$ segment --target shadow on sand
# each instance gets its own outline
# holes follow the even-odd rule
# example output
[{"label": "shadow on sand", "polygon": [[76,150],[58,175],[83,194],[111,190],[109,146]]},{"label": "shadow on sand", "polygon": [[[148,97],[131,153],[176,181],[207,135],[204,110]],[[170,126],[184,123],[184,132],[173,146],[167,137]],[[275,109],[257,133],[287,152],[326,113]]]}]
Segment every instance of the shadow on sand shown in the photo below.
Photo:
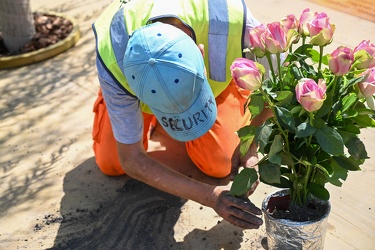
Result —
[{"label": "shadow on sand", "polygon": [[173,228],[181,212],[181,206],[186,202],[177,197],[165,193],[125,176],[119,177],[108,177],[103,175],[96,166],[94,158],[90,158],[78,166],[66,175],[63,188],[65,194],[61,202],[61,211],[62,221],[52,249],[169,249],[175,242],[173,238]]},{"label": "shadow on sand", "polygon": [[133,179],[127,176],[109,177],[102,174],[96,164],[94,158],[90,158],[65,175],[63,189],[65,194],[61,202],[60,211],[61,217],[60,226],[52,249],[148,249],[196,249],[196,246],[201,246],[205,249],[223,249],[223,237],[229,237],[230,240],[226,241],[224,249],[239,249],[243,238],[242,232],[233,234],[236,228],[225,222],[221,222],[208,230],[194,229],[185,236],[183,242],[176,242],[174,235],[174,228],[180,216],[182,207],[187,201],[178,197],[165,193]]}]

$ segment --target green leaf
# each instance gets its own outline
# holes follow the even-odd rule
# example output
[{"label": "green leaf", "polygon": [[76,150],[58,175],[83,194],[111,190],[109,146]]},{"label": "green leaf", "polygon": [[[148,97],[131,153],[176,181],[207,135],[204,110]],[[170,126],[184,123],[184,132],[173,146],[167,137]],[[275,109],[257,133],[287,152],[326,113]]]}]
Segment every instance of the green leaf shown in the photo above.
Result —
[{"label": "green leaf", "polygon": [[296,49],[292,55],[295,57],[290,58],[296,61],[295,56],[294,54],[298,55],[299,54],[304,54],[310,57],[311,57],[311,53],[309,53],[313,47],[313,45],[309,44],[306,44],[302,45]]},{"label": "green leaf", "polygon": [[360,82],[364,79],[365,76],[359,76],[361,77],[356,77],[349,80],[348,82],[348,86],[354,85]]},{"label": "green leaf", "polygon": [[268,78],[262,82],[262,87],[265,92],[271,94],[269,95],[274,96],[275,94],[276,93],[272,93],[272,87],[273,81],[271,80],[272,76],[272,74],[270,74],[270,78]]},{"label": "green leaf", "polygon": [[264,66],[260,63],[256,62],[253,62],[257,65],[256,66],[258,69],[262,74],[263,76],[265,74],[266,70]]},{"label": "green leaf", "polygon": [[324,173],[320,172],[316,172],[316,174],[314,176],[314,183],[321,185],[326,185],[324,184],[328,182],[328,180],[329,176],[328,178]]},{"label": "green leaf", "polygon": [[281,124],[282,125],[286,126],[290,131],[295,131],[295,122],[291,113],[288,109],[281,107],[277,107],[276,105],[275,110],[276,111],[275,113],[276,117]]},{"label": "green leaf", "polygon": [[268,185],[278,188],[291,188],[293,186],[292,182],[287,179],[283,177],[280,178],[280,183],[269,183],[267,182],[261,178],[260,177],[261,182],[262,182]]},{"label": "green leaf", "polygon": [[350,139],[351,141],[351,139],[356,137],[356,134],[350,133],[340,130],[337,131],[340,133],[340,134],[343,140],[344,144],[345,145]]},{"label": "green leaf", "polygon": [[241,157],[245,156],[247,152],[248,152],[250,147],[252,143],[254,138],[252,138],[254,137],[243,140],[241,138],[240,143],[240,151]]},{"label": "green leaf", "polygon": [[341,109],[342,112],[344,112],[349,109],[352,105],[356,103],[357,99],[357,94],[353,93],[348,94],[350,95],[345,96],[342,100],[342,105],[343,105]]},{"label": "green leaf", "polygon": [[350,118],[354,121],[359,125],[363,127],[375,127],[375,123],[374,119],[373,119],[367,115],[359,115],[357,116],[352,118]]},{"label": "green leaf", "polygon": [[334,170],[331,165],[332,165],[330,160],[325,161],[319,163],[321,164],[316,164],[320,167],[324,168],[324,171],[322,171],[326,178],[327,176],[328,178],[333,176],[334,172]]},{"label": "green leaf", "polygon": [[336,162],[332,159],[331,162],[330,166],[331,166],[333,170],[333,175],[332,173],[331,177],[326,177],[329,182],[334,185],[340,187],[342,186],[342,182],[339,180],[345,181],[347,178],[348,174],[348,170],[344,168],[343,168]]},{"label": "green leaf", "polygon": [[300,111],[298,116],[301,117],[308,112],[306,111],[303,107]]},{"label": "green leaf", "polygon": [[341,136],[337,131],[332,128],[328,127],[323,127],[319,129],[315,135],[316,138],[319,144],[324,151],[329,154],[334,155],[343,155],[344,153],[344,144]]},{"label": "green leaf", "polygon": [[302,111],[300,110],[303,110],[303,107],[299,105],[297,106],[296,106],[291,109],[291,114],[294,115],[292,114],[296,114]]},{"label": "green leaf", "polygon": [[252,119],[258,115],[263,111],[264,107],[264,101],[262,96],[261,95],[253,94],[251,97],[248,108],[250,111],[251,115],[251,119]]},{"label": "green leaf", "polygon": [[322,117],[330,112],[332,108],[333,102],[333,97],[332,99],[333,93],[333,91],[332,91],[328,93],[326,99],[323,104],[323,106],[319,109],[315,115],[315,117]]},{"label": "green leaf", "polygon": [[281,135],[276,135],[271,145],[269,155],[269,161],[276,164],[280,165],[282,160],[281,156],[277,154],[282,150],[283,146],[283,141]]},{"label": "green leaf", "polygon": [[291,71],[295,79],[299,80],[304,77],[303,73],[300,70],[300,69],[293,64],[291,67]]},{"label": "green leaf", "polygon": [[276,99],[281,105],[286,104],[290,104],[292,101],[293,97],[293,93],[290,91],[279,91],[281,92],[277,92],[277,96]]},{"label": "green leaf", "polygon": [[255,136],[256,128],[255,126],[248,125],[241,128],[237,131],[237,134],[240,139],[245,140],[251,138]]},{"label": "green leaf", "polygon": [[326,126],[326,124],[323,119],[316,117],[314,117],[313,121],[313,125],[315,128],[319,128],[318,129]]},{"label": "green leaf", "polygon": [[329,64],[328,55],[324,55],[322,58],[322,64],[327,65]]},{"label": "green leaf", "polygon": [[315,164],[314,167],[318,169],[325,175],[328,177],[331,177],[329,176],[333,173],[329,173],[327,169],[321,165],[319,164]]},{"label": "green leaf", "polygon": [[272,127],[269,123],[265,123],[256,130],[256,140],[259,144],[259,146],[260,152],[264,153],[264,150],[268,143],[270,136],[272,132]]},{"label": "green leaf", "polygon": [[241,156],[244,156],[248,151],[250,147],[250,146],[254,140],[256,129],[256,128],[257,127],[248,125],[243,127],[239,130],[238,129],[237,134],[240,139],[240,150]]},{"label": "green leaf", "polygon": [[324,186],[314,183],[308,183],[307,187],[311,194],[317,198],[323,200],[329,200],[330,196],[329,192],[328,191]]},{"label": "green leaf", "polygon": [[258,177],[256,170],[253,168],[244,168],[240,173],[235,176],[230,190],[230,194],[237,196],[240,196],[246,194],[253,184],[257,181]]},{"label": "green leaf", "polygon": [[307,137],[316,133],[317,129],[311,126],[310,123],[306,122],[305,122],[303,123],[302,123],[297,127],[296,138],[300,138]]},{"label": "green leaf", "polygon": [[306,74],[310,77],[314,78],[314,77],[316,74],[315,69],[314,67],[303,60],[300,60],[299,63],[300,63],[302,68],[306,71]]},{"label": "green leaf", "polygon": [[286,166],[290,166],[294,165],[294,163],[292,159],[287,153],[283,152],[282,152],[278,155],[280,155],[282,159],[281,164]]},{"label": "green leaf", "polygon": [[351,124],[348,124],[344,127],[339,129],[341,130],[348,133],[353,134],[360,134],[360,129],[358,127]]},{"label": "green leaf", "polygon": [[369,159],[364,143],[358,138],[354,137],[355,138],[351,138],[345,145],[348,149],[349,154],[354,158],[354,159],[359,160]]},{"label": "green leaf", "polygon": [[309,51],[311,55],[311,59],[315,62],[318,63],[320,58],[320,55],[318,51],[313,49],[310,49]]},{"label": "green leaf", "polygon": [[357,111],[353,109],[350,109],[342,113],[344,119],[345,118],[350,118],[355,117],[359,114],[358,113]]},{"label": "green leaf", "polygon": [[296,180],[296,175],[292,173],[282,173],[282,175],[286,177],[292,182],[294,182],[295,178]]},{"label": "green leaf", "polygon": [[[342,140],[344,143],[346,147],[349,147],[345,144],[347,144],[347,142],[353,138],[357,138],[357,133],[349,132],[347,132],[343,130],[337,130],[337,132],[339,132],[341,136]],[[358,133],[359,135],[359,132]]]},{"label": "green leaf", "polygon": [[353,159],[342,156],[333,156],[333,160],[341,167],[347,170],[352,171],[356,171],[361,170],[358,163],[355,161]]},{"label": "green leaf", "polygon": [[244,156],[248,151],[250,147],[250,146],[254,140],[256,129],[256,127],[254,126],[249,125],[243,127],[237,131],[237,134],[240,139],[240,150],[241,156]]},{"label": "green leaf", "polygon": [[330,122],[334,116],[335,118],[336,116],[336,120],[338,116],[337,115],[338,112],[340,112],[342,105],[342,103],[340,99],[339,101],[338,101],[332,105],[331,118]]},{"label": "green leaf", "polygon": [[[364,103],[357,103],[356,107],[356,111],[357,110],[359,115],[371,115],[369,116],[375,115],[375,111],[371,109],[366,108],[363,104]],[[357,108],[357,106],[362,106],[364,107]]]},{"label": "green leaf", "polygon": [[258,165],[259,169],[259,173],[262,180],[267,183],[276,183],[280,184],[281,173],[280,170],[280,166],[276,164],[271,163],[267,161],[266,161],[264,162],[263,162]]}]

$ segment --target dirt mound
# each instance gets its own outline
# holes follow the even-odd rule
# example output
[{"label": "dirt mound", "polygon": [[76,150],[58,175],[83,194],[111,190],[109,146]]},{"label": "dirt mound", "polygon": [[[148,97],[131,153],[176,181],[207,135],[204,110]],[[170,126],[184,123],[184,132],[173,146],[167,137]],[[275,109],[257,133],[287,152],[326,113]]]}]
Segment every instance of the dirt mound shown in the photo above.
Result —
[{"label": "dirt mound", "polygon": [[16,53],[10,53],[4,45],[2,35],[0,31],[0,57],[12,56],[16,55],[30,52],[45,48],[58,42],[66,38],[70,34],[73,29],[73,25],[71,21],[60,16],[50,14],[40,13],[34,13],[34,22],[36,33],[32,40],[26,44]]}]

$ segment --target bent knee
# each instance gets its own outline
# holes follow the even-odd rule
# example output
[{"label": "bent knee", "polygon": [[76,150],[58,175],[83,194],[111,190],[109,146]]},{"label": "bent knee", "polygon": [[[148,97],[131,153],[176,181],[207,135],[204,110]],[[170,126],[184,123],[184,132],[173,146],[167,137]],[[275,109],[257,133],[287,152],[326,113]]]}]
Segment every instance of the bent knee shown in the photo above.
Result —
[{"label": "bent knee", "polygon": [[125,174],[125,173],[121,166],[120,162],[118,158],[117,149],[108,150],[108,148],[104,146],[106,145],[101,145],[94,141],[93,147],[95,156],[95,160],[97,165],[102,173],[109,176],[117,176]]},{"label": "bent knee", "polygon": [[124,175],[125,173],[120,164],[118,161],[108,160],[110,159],[105,160],[101,160],[101,158],[96,158],[96,162],[101,172],[106,175],[111,176],[117,176]]},{"label": "bent knee", "polygon": [[194,161],[196,160],[192,159],[193,161],[200,170],[207,175],[212,177],[219,178],[223,178],[229,175],[231,171],[231,159],[228,157],[224,155],[219,156],[217,155],[213,155],[209,157],[203,157],[198,161]]}]

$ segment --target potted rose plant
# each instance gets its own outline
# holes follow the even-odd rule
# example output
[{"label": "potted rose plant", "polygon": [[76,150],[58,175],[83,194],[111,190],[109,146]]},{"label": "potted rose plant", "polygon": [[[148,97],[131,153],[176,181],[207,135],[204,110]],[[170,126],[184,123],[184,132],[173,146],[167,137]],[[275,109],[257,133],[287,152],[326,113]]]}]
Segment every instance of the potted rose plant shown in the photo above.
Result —
[{"label": "potted rose plant", "polygon": [[[241,142],[240,153],[245,154],[252,143],[256,143],[262,156],[257,164],[257,168],[244,168],[234,179],[230,193],[239,196],[245,194],[258,178],[265,183],[282,189],[264,199],[262,208],[265,214],[269,248],[288,249],[309,247],[315,249],[323,248],[325,231],[324,227],[330,208],[329,200],[330,195],[325,185],[329,183],[340,187],[350,171],[360,170],[360,166],[368,157],[364,143],[360,140],[361,129],[375,126],[374,100],[375,86],[375,46],[365,39],[354,49],[341,46],[329,54],[324,54],[324,48],[331,43],[336,26],[330,23],[329,18],[325,13],[314,13],[306,8],[298,19],[292,14],[285,17],[280,21],[256,27],[250,33],[250,50],[257,58],[266,57],[271,67],[269,77],[265,78],[265,70],[263,66],[251,60],[244,58],[235,59],[231,67],[232,76],[239,86],[252,91],[245,108],[250,110],[252,119],[261,114],[264,108],[270,109],[274,115],[258,127],[246,126],[237,131]],[[304,210],[314,211],[306,218],[299,218]],[[293,209],[299,209],[296,216],[290,218],[285,215],[293,215]],[[310,222],[315,222],[318,229],[312,230]],[[316,212],[321,210],[321,213],[312,218]],[[309,231],[305,235],[303,227]],[[287,226],[292,228],[286,233]],[[277,61],[276,65],[272,65],[272,61]],[[270,224],[282,222],[282,225]],[[292,234],[289,239],[286,234]],[[301,227],[295,230],[296,225]],[[279,238],[276,233],[282,234]]]}]

